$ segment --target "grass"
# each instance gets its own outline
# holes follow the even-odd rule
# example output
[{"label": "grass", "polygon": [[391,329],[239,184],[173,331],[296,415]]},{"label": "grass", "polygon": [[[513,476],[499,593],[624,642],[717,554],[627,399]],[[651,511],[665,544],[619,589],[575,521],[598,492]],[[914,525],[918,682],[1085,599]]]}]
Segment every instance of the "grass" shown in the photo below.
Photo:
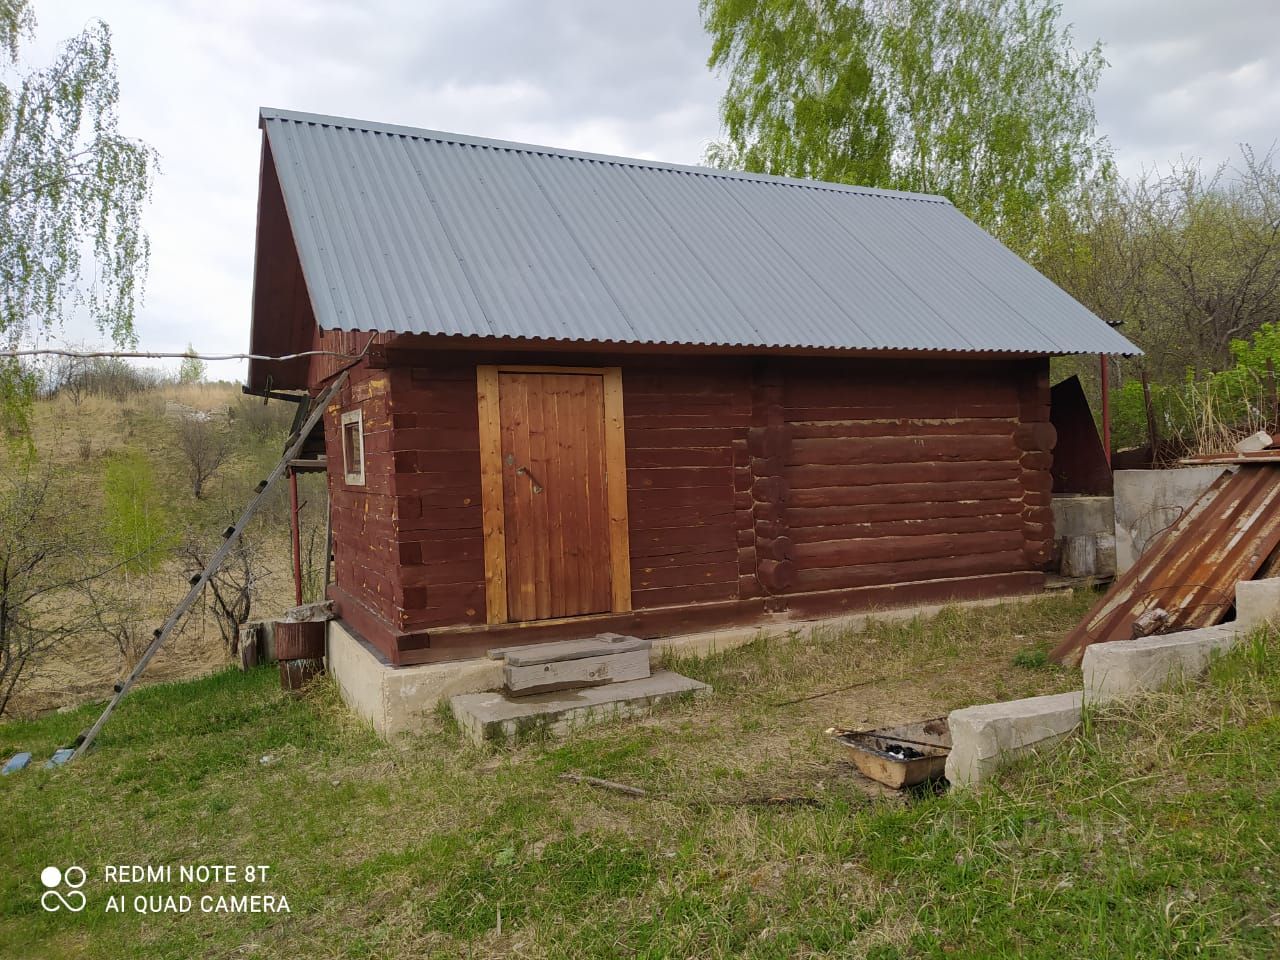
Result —
[{"label": "grass", "polygon": [[[715,697],[658,710],[649,717],[584,730],[564,741],[485,749],[461,747],[445,713],[431,715],[429,732],[395,747],[382,744],[343,710],[330,683],[316,683],[303,699],[288,698],[269,669],[144,689],[122,709],[85,762],[54,772],[32,770],[0,780],[0,955],[27,957],[875,957],[1256,957],[1280,952],[1280,638],[1262,633],[1216,665],[1208,679],[1118,710],[1091,715],[1083,732],[1051,755],[1010,769],[986,790],[900,799],[872,799],[857,786],[839,746],[821,733],[831,723],[888,722],[983,699],[1066,690],[1079,674],[1012,662],[1019,651],[1040,649],[1077,618],[1091,597],[1078,595],[874,625],[863,631],[775,639],[705,660],[672,664],[716,685]],[[104,864],[269,864],[260,891],[288,896],[289,915],[106,913],[107,895],[253,893],[245,884],[105,884]],[[91,720],[87,709],[0,726],[0,754],[26,747],[45,757]],[[89,909],[73,917],[39,909],[40,869],[75,862],[89,869]],[[567,770],[643,786],[650,796],[639,800],[562,782]]]}]

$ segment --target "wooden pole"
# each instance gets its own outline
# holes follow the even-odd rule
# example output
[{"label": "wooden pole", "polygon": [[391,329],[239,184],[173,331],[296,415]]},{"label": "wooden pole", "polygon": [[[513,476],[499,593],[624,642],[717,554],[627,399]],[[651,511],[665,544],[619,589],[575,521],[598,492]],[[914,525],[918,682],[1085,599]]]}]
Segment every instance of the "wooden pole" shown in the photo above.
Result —
[{"label": "wooden pole", "polygon": [[1109,391],[1109,370],[1107,354],[1100,354],[1100,374],[1102,417],[1102,440],[1107,463],[1110,467],[1112,456]]},{"label": "wooden pole", "polygon": [[331,566],[333,543],[332,508],[331,499],[326,481],[326,520],[325,543],[324,572],[322,586],[318,600],[323,601],[327,599],[327,588],[330,582],[331,574]]},{"label": "wooden pole", "polygon": [[303,602],[300,537],[299,506],[297,472],[291,467],[288,471],[290,486],[291,534],[294,584],[295,588],[295,606],[301,606]]},{"label": "wooden pole", "polygon": [[1152,464],[1158,463],[1158,434],[1151,396],[1148,376],[1144,367],[1140,373],[1151,454]]}]

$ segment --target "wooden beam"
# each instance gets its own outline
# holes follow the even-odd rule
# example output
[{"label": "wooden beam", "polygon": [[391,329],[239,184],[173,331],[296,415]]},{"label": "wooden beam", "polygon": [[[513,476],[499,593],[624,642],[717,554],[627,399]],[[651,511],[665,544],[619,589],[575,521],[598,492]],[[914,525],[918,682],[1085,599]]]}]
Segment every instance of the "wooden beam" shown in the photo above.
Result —
[{"label": "wooden beam", "polygon": [[615,367],[603,370],[604,390],[605,443],[607,495],[609,519],[612,606],[613,612],[627,612],[632,610],[628,501],[622,379],[621,368]]},{"label": "wooden beam", "polygon": [[476,367],[479,427],[486,605],[486,621],[491,624],[507,623],[508,619],[507,596],[505,527],[501,454],[501,433],[498,367],[491,365],[481,365]]}]

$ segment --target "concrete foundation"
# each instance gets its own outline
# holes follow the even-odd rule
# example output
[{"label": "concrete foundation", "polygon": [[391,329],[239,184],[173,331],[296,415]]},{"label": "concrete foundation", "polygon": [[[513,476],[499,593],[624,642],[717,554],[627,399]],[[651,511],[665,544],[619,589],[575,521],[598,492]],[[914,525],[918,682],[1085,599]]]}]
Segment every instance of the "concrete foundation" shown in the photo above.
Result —
[{"label": "concrete foundation", "polygon": [[1236,590],[1236,625],[1243,630],[1248,630],[1266,623],[1280,621],[1280,578],[1264,579],[1238,582]]},{"label": "concrete foundation", "polygon": [[1189,466],[1162,470],[1119,470],[1114,473],[1114,494],[1116,573],[1124,573],[1145,550],[1151,540],[1179,518],[1182,514],[1225,470],[1223,466]]},{"label": "concrete foundation", "polygon": [[1194,677],[1205,671],[1213,657],[1229,650],[1242,632],[1235,622],[1215,626],[1130,640],[1093,644],[1086,648],[1082,664],[1086,703],[1102,703],[1162,688],[1183,677]]},{"label": "concrete foundation", "polygon": [[1114,498],[1105,496],[1055,495],[1052,501],[1054,532],[1060,558],[1059,571],[1065,577],[1113,576],[1116,570],[1115,521]]},{"label": "concrete foundation", "polygon": [[[394,668],[373,647],[354,636],[342,620],[330,620],[327,630],[327,668],[338,684],[344,700],[355,713],[369,722],[380,736],[390,741],[400,734],[421,732],[425,727],[425,718],[442,702],[458,694],[495,690],[503,686],[503,660],[486,658]],[[817,629],[862,630],[869,621],[899,621],[935,615],[949,605],[931,604],[800,622],[779,616],[759,625],[654,639],[650,660],[656,667],[668,652],[678,656],[702,657],[743,646],[763,637]],[[962,607],[981,607],[1036,599],[1044,594],[980,599],[955,604]]]},{"label": "concrete foundation", "polygon": [[561,691],[511,699],[497,691],[455,695],[450,701],[454,716],[465,736],[476,744],[491,741],[505,742],[536,734],[561,736],[576,728],[606,719],[639,715],[658,703],[689,696],[705,696],[712,690],[705,684],[669,671],[658,670],[648,677],[600,686]]},{"label": "concrete foundation", "polygon": [[946,763],[946,777],[953,786],[966,786],[976,784],[988,778],[1010,759],[1050,745],[1067,735],[1081,722],[1082,693],[1076,692],[977,706],[955,710],[947,717],[953,744]]}]

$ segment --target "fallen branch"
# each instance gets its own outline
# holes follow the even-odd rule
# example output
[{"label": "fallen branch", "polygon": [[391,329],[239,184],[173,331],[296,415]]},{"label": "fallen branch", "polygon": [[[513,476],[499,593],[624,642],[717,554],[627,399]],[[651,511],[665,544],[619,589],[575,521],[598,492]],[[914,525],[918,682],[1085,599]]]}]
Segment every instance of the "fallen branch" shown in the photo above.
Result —
[{"label": "fallen branch", "polygon": [[644,789],[596,777],[570,773],[560,774],[559,780],[563,781],[582,784],[635,797],[644,797],[649,796]]},{"label": "fallen branch", "polygon": [[777,707],[792,705],[817,699],[875,683],[882,682],[887,678],[884,677],[877,677],[853,683],[821,692],[789,700],[772,703],[770,706]]}]

